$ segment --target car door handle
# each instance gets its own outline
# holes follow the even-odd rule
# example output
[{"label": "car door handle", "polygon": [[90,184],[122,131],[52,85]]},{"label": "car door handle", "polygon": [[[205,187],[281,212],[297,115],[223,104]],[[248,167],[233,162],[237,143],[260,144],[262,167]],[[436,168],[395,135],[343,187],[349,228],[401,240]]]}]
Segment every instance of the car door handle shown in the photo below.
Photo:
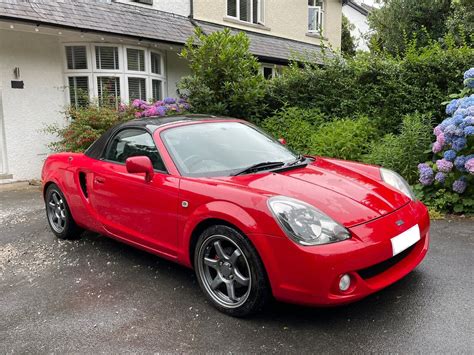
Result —
[{"label": "car door handle", "polygon": [[94,182],[98,184],[102,184],[105,183],[105,179],[100,177],[96,177],[94,180]]}]

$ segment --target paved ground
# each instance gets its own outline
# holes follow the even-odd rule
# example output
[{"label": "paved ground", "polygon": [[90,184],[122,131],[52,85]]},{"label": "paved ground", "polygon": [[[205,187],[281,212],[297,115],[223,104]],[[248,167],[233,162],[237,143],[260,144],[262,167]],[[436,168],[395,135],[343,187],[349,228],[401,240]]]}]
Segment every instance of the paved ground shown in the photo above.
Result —
[{"label": "paved ground", "polygon": [[91,352],[126,352],[322,352],[473,353],[473,255],[474,221],[434,221],[432,228],[432,247],[424,263],[403,280],[381,292],[353,305],[331,309],[313,309],[277,303],[272,304],[266,311],[250,319],[233,319],[214,310],[203,298],[192,271],[98,235],[86,232],[80,241],[57,241],[48,229],[38,189],[0,192],[0,353]]}]

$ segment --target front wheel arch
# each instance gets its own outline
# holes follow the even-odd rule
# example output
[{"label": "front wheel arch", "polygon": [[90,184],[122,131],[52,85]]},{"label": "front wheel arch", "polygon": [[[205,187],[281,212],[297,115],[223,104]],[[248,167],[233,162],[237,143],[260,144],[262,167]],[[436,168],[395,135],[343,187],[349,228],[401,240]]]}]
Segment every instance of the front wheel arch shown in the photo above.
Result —
[{"label": "front wheel arch", "polygon": [[209,218],[202,221],[195,226],[191,234],[191,238],[190,238],[188,254],[191,261],[192,268],[194,268],[194,262],[195,249],[199,238],[202,233],[208,228],[213,226],[222,225],[229,227],[235,230],[247,239],[251,245],[254,249],[264,268],[265,276],[268,282],[271,291],[271,283],[269,279],[265,264],[258,250],[255,245],[249,237],[239,228],[233,224],[225,220],[217,218]]}]

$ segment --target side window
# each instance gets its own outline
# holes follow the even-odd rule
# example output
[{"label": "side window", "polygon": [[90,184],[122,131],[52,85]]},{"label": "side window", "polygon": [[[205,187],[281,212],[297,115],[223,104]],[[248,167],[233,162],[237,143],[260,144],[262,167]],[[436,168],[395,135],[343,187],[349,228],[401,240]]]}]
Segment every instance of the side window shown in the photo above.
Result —
[{"label": "side window", "polygon": [[164,164],[161,158],[151,135],[146,131],[139,129],[125,129],[116,134],[114,137],[109,143],[106,150],[105,159],[108,160],[124,164],[127,158],[135,156],[145,156],[149,157],[155,170],[166,171]]}]

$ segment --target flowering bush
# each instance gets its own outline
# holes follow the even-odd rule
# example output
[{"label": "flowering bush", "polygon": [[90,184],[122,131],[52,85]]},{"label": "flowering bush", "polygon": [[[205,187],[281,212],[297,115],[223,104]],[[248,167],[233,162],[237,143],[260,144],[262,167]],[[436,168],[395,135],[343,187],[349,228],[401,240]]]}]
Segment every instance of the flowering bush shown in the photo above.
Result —
[{"label": "flowering bush", "polygon": [[137,118],[156,116],[163,117],[186,112],[189,108],[189,104],[183,99],[167,98],[162,101],[158,101],[153,103],[149,103],[142,100],[134,100],[129,106],[122,103],[116,109],[115,105],[100,105],[93,103],[84,107],[70,107],[65,111],[67,122],[66,126],[54,125],[46,126],[45,132],[58,136],[59,140],[51,143],[47,146],[52,150],[58,152],[64,151],[73,152],[83,152],[110,127],[122,122]]},{"label": "flowering bush", "polygon": [[158,116],[163,117],[169,115],[182,113],[190,110],[190,106],[184,98],[177,99],[169,97],[162,100],[157,101],[153,103],[149,103],[143,100],[137,99],[131,103],[130,107],[124,104],[119,104],[119,112],[127,112],[130,110],[134,110],[134,114],[136,118],[150,117],[154,116]]},{"label": "flowering bush", "polygon": [[[450,101],[446,108],[447,118],[434,128],[435,141],[432,146],[434,157],[433,162],[422,163],[418,166],[420,183],[424,186],[432,189],[441,188],[446,191],[451,191],[459,195],[464,194],[462,199],[464,203],[457,207],[452,205],[454,212],[465,212],[467,202],[470,211],[474,212],[474,106],[474,73],[474,67],[464,73],[464,84],[466,88],[463,90],[464,96]],[[429,189],[425,190],[429,193]]]}]

